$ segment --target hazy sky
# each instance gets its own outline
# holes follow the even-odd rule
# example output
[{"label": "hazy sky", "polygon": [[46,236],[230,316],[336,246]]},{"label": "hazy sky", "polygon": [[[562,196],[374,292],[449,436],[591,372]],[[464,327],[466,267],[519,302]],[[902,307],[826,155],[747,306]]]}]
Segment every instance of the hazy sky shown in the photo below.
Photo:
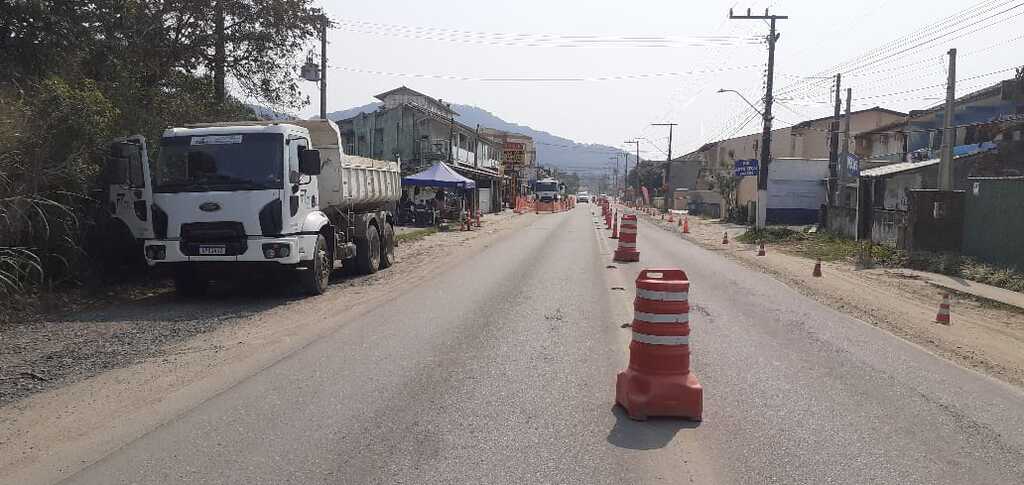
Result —
[{"label": "hazy sky", "polygon": [[[958,47],[958,95],[1014,75],[1012,71],[985,75],[1023,63],[1024,6],[1020,0],[873,0],[836,2],[824,0],[733,1],[640,0],[542,1],[486,2],[463,0],[371,1],[322,0],[322,5],[340,26],[329,34],[328,111],[370,103],[374,95],[402,84],[447,101],[476,105],[509,120],[579,141],[619,146],[628,138],[646,137],[644,158],[661,158],[666,145],[667,129],[647,126],[653,122],[677,122],[672,152],[678,156],[718,137],[760,131],[759,118],[740,126],[752,113],[737,95],[715,93],[720,87],[743,91],[756,104],[761,97],[768,48],[762,42],[768,28],[764,21],[726,20],[729,7],[791,16],[779,22],[776,70],[776,127],[830,114],[830,80],[813,78],[819,74],[835,74],[834,65],[850,61],[842,88],[853,87],[854,109],[878,106],[904,111],[936,105],[945,94],[946,50]],[[306,83],[313,103],[301,113],[315,116],[319,107],[314,83]],[[888,43],[889,47],[873,59],[856,58]],[[953,14],[974,7],[972,11],[934,26]],[[918,47],[938,34],[945,37]]]}]

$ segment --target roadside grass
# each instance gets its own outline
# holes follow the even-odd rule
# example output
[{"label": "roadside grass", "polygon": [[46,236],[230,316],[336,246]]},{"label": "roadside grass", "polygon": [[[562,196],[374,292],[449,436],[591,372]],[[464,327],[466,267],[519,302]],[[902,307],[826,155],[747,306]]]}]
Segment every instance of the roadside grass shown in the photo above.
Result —
[{"label": "roadside grass", "polygon": [[804,234],[785,227],[767,227],[763,229],[751,229],[736,238],[739,242],[754,244],[759,242],[774,243],[787,242],[801,240],[806,237]]},{"label": "roadside grass", "polygon": [[781,227],[771,227],[764,229],[752,229],[736,238],[739,242],[756,243],[760,241],[777,244],[786,252],[810,258],[820,258],[824,261],[835,261],[844,260],[856,263],[858,259],[866,264],[890,268],[906,268],[953,276],[1013,291],[1024,292],[1024,271],[1019,268],[1001,266],[953,253],[919,251],[909,252],[884,245],[856,241],[829,231],[821,231],[814,233],[804,233]]},{"label": "roadside grass", "polygon": [[396,235],[396,242],[401,243],[406,243],[418,240],[435,233],[439,230],[435,227],[428,227],[426,228],[418,229],[401,233],[401,234]]}]

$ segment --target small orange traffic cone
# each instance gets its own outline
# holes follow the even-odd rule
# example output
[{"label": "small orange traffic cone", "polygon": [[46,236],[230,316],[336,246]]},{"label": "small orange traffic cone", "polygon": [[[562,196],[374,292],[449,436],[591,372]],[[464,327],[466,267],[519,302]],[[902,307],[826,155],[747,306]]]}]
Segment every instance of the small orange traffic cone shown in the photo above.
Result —
[{"label": "small orange traffic cone", "polygon": [[688,221],[688,217],[683,220],[683,228],[682,233],[686,234],[690,233]]},{"label": "small orange traffic cone", "polygon": [[671,223],[675,222],[673,215],[670,211],[668,214],[667,222]]},{"label": "small orange traffic cone", "polygon": [[723,237],[722,244],[725,245],[729,244],[728,236],[728,232],[727,231],[723,233]]},{"label": "small orange traffic cone", "polygon": [[618,231],[618,221],[617,210],[614,216],[613,215],[612,233],[610,237],[610,238],[614,239],[618,239],[619,238]]},{"label": "small orange traffic cone", "polygon": [[821,265],[821,259],[817,257],[816,261],[812,274],[813,277],[820,277],[822,276]]},{"label": "small orange traffic cone", "polygon": [[939,308],[935,321],[942,324],[947,325],[951,325],[950,318],[950,297],[949,293],[944,293],[942,303],[941,301]]},{"label": "small orange traffic cone", "polygon": [[758,251],[757,256],[765,256],[766,254],[764,242],[762,241],[759,246],[759,250]]}]

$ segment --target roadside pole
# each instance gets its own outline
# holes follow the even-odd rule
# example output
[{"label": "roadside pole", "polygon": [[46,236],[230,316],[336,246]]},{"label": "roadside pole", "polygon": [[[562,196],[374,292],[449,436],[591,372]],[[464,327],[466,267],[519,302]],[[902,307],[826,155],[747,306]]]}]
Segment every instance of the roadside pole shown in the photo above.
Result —
[{"label": "roadside pole", "polygon": [[940,190],[949,191],[953,189],[953,148],[955,144],[954,133],[952,126],[952,119],[954,114],[956,71],[956,55],[957,51],[955,48],[948,50],[949,60],[947,89],[943,127],[943,133],[938,185]]},{"label": "roadside pole", "polygon": [[325,17],[321,26],[321,57],[320,80],[320,120],[327,120],[327,99],[326,95],[327,89],[327,36],[328,22]]},{"label": "roadside pole", "polygon": [[770,31],[767,37],[769,47],[766,86],[766,92],[764,100],[763,125],[760,159],[758,174],[756,228],[762,228],[766,227],[768,175],[771,153],[772,108],[773,100],[773,86],[775,51],[775,46],[779,36],[776,32],[776,20],[788,19],[789,16],[769,15],[767,8],[764,15],[751,15],[749,8],[746,15],[738,16],[734,15],[731,8],[729,14],[729,19],[769,20]]},{"label": "roadside pole", "polygon": [[[841,111],[841,73],[835,74],[835,83],[834,90],[835,94],[834,105],[834,112],[832,120],[829,125],[829,177],[826,187],[826,211],[831,207],[838,207],[838,195],[840,191],[839,172],[839,147]],[[827,211],[826,216],[825,224],[827,225]]]},{"label": "roadside pole", "polygon": [[[667,156],[664,174],[664,185],[668,192],[672,191],[670,182],[672,155],[672,141],[673,127],[678,125],[675,123],[667,122],[669,123],[652,123],[651,126],[668,126],[669,130]],[[668,210],[669,205],[673,203],[673,194],[669,193],[666,193],[665,211]]]}]

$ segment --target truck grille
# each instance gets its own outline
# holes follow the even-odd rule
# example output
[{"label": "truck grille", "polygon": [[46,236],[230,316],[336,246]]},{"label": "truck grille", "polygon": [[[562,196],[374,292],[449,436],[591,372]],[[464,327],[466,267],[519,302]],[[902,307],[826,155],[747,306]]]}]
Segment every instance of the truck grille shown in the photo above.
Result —
[{"label": "truck grille", "polygon": [[200,246],[224,246],[225,250],[223,255],[230,256],[242,254],[247,250],[247,240],[245,230],[241,222],[201,222],[182,224],[180,230],[181,237],[180,248],[182,253],[189,256],[200,256]]}]

